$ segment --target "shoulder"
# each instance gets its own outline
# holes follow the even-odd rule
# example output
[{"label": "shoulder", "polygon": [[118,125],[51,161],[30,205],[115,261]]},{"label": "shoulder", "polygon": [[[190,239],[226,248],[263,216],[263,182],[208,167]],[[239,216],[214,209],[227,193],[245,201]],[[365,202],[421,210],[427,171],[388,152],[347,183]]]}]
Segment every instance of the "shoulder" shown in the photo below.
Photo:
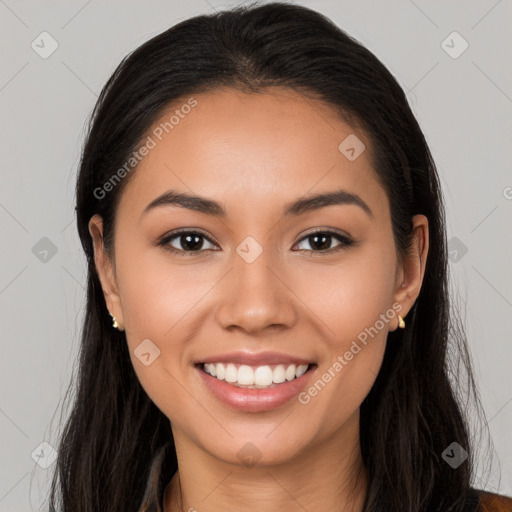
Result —
[{"label": "shoulder", "polygon": [[508,497],[504,495],[497,494],[484,491],[479,491],[479,504],[481,512],[499,512],[512,511],[512,497]]}]

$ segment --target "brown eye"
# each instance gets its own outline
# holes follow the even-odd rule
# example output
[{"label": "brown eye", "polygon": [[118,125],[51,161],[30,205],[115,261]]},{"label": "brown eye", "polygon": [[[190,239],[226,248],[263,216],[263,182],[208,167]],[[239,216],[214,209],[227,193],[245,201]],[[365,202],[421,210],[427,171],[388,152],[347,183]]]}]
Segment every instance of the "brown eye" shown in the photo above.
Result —
[{"label": "brown eye", "polygon": [[[204,252],[204,241],[206,240],[210,243],[212,243],[207,236],[200,232],[183,230],[167,236],[166,236],[158,242],[158,245],[163,247],[173,253],[184,255],[188,253],[200,252]],[[209,251],[209,248],[205,249]]]},{"label": "brown eye", "polygon": [[[299,249],[299,250],[311,252],[319,252],[323,253],[327,252],[331,253],[348,247],[354,243],[352,240],[345,236],[335,232],[329,231],[316,231],[302,238],[299,244],[307,241],[312,250],[306,249]],[[336,240],[341,242],[333,248],[332,243]]]}]

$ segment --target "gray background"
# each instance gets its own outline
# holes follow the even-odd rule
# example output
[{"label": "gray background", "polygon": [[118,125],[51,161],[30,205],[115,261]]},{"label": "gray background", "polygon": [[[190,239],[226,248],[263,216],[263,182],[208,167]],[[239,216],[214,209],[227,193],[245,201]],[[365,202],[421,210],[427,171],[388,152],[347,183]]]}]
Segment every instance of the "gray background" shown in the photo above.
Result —
[{"label": "gray background", "polygon": [[[0,510],[12,512],[38,510],[46,494],[51,470],[41,467],[51,451],[38,447],[44,441],[55,445],[59,429],[59,413],[54,416],[69,382],[78,347],[78,333],[83,318],[85,266],[74,223],[74,186],[85,121],[104,83],[120,61],[131,50],[182,19],[235,3],[207,0],[130,2],[89,0],[53,2],[0,0],[0,32],[3,62],[0,69],[1,147],[0,227],[1,245],[0,292],[1,343],[0,372]],[[296,2],[321,11],[375,53],[399,80],[423,129],[439,168],[446,201],[452,289],[466,324],[477,379],[497,457],[487,479],[474,482],[478,486],[512,495],[512,398],[510,321],[512,312],[512,239],[511,235],[512,201],[511,145],[512,79],[510,65],[512,5],[510,0],[493,1],[310,1]],[[55,52],[44,60],[30,45],[45,30],[59,43]],[[470,46],[455,59],[444,50],[458,54],[463,47],[461,39],[446,38],[456,30]],[[487,459],[480,460],[481,469],[487,469]]]}]

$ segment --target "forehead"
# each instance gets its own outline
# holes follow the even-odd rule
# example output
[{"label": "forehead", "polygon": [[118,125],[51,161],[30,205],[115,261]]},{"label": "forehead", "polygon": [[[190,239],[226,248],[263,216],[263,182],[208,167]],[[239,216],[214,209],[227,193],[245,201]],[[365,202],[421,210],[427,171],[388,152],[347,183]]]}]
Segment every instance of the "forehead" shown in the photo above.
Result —
[{"label": "forehead", "polygon": [[[341,120],[332,108],[322,102],[304,96],[288,88],[267,88],[263,93],[245,93],[232,89],[222,89],[183,98],[165,110],[149,132],[153,147],[139,164],[121,199],[134,212],[141,212],[152,199],[169,189],[184,191],[240,203],[244,199],[261,200],[267,208],[274,201],[283,203],[305,195],[343,187],[362,196],[365,201],[374,203],[383,192],[376,180],[371,162],[370,142],[363,132]],[[344,140],[354,136],[367,147],[355,160],[349,160],[339,147]],[[190,104],[189,97],[197,102],[194,107],[183,107]]]}]

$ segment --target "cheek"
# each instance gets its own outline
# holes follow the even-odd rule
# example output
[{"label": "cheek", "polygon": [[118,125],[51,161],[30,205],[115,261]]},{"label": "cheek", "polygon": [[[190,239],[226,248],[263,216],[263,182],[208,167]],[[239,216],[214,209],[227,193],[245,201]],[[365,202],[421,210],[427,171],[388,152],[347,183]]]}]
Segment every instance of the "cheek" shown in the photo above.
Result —
[{"label": "cheek", "polygon": [[379,372],[385,350],[390,323],[396,317],[396,311],[391,307],[394,288],[394,273],[389,271],[394,268],[393,253],[375,249],[373,253],[369,251],[347,259],[342,264],[316,271],[310,269],[309,278],[316,286],[302,289],[304,302],[314,305],[314,312],[329,329],[325,329],[328,357],[318,369],[316,378],[302,396],[301,403],[310,408],[308,413],[324,418],[323,428],[329,433],[356,411],[372,387]]},{"label": "cheek", "polygon": [[[394,313],[392,306],[395,281],[393,252],[376,246],[346,255],[339,263],[328,265],[310,265],[301,272],[294,285],[293,290],[328,328],[325,332],[334,347],[339,350],[344,350],[345,345],[378,322],[377,327],[385,336]],[[388,313],[388,320],[382,325],[381,315]]]},{"label": "cheek", "polygon": [[[359,411],[360,406],[372,388],[380,368],[385,348],[385,340],[376,338],[366,346],[358,342],[354,345],[345,346],[346,350],[333,354],[332,360],[318,369],[317,376],[311,381],[311,385],[299,395],[299,401],[304,408],[304,421],[310,422],[312,417],[319,419],[316,426],[316,436],[319,440],[327,439]],[[351,354],[348,358],[347,353]]]},{"label": "cheek", "polygon": [[[156,250],[131,251],[117,252],[123,255],[118,262],[117,271],[121,295],[126,337],[132,365],[142,387],[157,407],[169,417],[173,417],[186,406],[187,396],[180,384],[183,370],[181,366],[185,352],[187,339],[182,330],[190,327],[187,314],[200,296],[201,290],[191,293],[195,288],[190,286],[192,277],[188,274],[189,270],[177,269],[172,270],[171,265],[165,265],[165,258],[155,258]],[[195,296],[187,299],[186,294]],[[169,396],[173,397],[171,402]]]},{"label": "cheek", "polygon": [[343,290],[332,296],[329,302],[330,314],[325,317],[329,320],[330,335],[326,341],[328,355],[317,370],[317,374],[311,384],[298,399],[308,410],[307,417],[323,418],[319,429],[327,437],[342,425],[356,412],[371,389],[380,370],[386,346],[390,320],[394,319],[395,311],[387,305],[387,293],[371,293],[357,285],[348,284]]},{"label": "cheek", "polygon": [[198,417],[204,422],[208,422],[208,418],[201,417],[203,410],[200,405],[205,401],[195,399],[195,393],[185,392],[182,380],[182,375],[175,369],[169,367],[167,353],[164,349],[161,356],[156,359],[148,367],[143,364],[131,353],[132,363],[139,382],[149,398],[170,421],[188,430],[187,426],[198,422]]},{"label": "cheek", "polygon": [[[202,310],[204,298],[220,278],[207,271],[207,265],[190,265],[171,263],[162,249],[152,249],[144,248],[137,250],[135,242],[122,246],[117,253],[120,257],[117,263],[117,274],[120,287],[127,342],[133,367],[143,388],[159,408],[170,418],[191,407],[189,394],[184,393],[182,383],[187,371],[194,371],[186,365],[190,363],[189,341],[201,323],[197,316]],[[127,252],[128,245],[133,249]],[[173,397],[171,402],[169,396]]]},{"label": "cheek", "polygon": [[133,239],[131,243],[127,240],[119,243],[119,260],[117,268],[126,332],[134,338],[162,338],[194,305],[208,289],[208,282],[204,273],[205,266],[180,264],[180,260],[176,257],[167,256],[164,249],[145,245],[139,240]]}]

